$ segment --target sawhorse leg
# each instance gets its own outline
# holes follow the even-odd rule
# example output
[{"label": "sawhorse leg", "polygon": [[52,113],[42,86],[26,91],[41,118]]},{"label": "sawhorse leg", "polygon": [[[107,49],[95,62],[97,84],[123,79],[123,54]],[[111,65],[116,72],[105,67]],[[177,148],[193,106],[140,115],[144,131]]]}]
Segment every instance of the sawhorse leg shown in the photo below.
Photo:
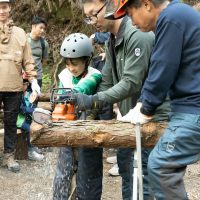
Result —
[{"label": "sawhorse leg", "polygon": [[139,200],[143,200],[143,181],[142,164],[142,155],[141,140],[140,123],[138,123],[135,125],[136,141],[136,149],[134,151],[134,162],[133,179],[133,200],[138,200],[138,196],[139,196]]}]

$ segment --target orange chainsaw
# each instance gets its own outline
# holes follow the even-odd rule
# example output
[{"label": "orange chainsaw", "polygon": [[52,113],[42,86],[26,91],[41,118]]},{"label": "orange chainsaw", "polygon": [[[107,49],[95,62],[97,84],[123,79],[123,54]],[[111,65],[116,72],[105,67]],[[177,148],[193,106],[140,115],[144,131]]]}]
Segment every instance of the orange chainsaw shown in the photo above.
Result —
[{"label": "orange chainsaw", "polygon": [[72,89],[68,88],[53,88],[51,94],[50,101],[52,105],[53,110],[52,115],[52,121],[55,122],[67,120],[76,120],[77,118],[76,112],[75,111],[75,107],[73,103],[74,101],[72,97],[72,93],[73,93]]}]

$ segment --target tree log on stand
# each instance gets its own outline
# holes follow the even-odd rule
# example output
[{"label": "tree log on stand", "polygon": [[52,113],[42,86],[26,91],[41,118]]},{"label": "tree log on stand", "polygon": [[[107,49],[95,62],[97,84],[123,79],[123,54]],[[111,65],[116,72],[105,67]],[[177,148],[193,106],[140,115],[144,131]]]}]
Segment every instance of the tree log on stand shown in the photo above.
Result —
[{"label": "tree log on stand", "polygon": [[[62,147],[66,146],[75,147],[101,147],[116,148],[121,147],[136,148],[136,142],[134,125],[129,123],[125,123],[113,120],[106,121],[100,120],[102,121],[86,121],[88,120],[83,121],[69,121],[54,123],[52,127],[43,127],[41,126],[36,128],[36,124],[34,123],[32,124],[31,129],[32,144],[39,147]],[[167,122],[160,122],[155,123],[151,122],[141,126],[142,142],[142,147],[153,147],[163,133],[167,125]]]}]

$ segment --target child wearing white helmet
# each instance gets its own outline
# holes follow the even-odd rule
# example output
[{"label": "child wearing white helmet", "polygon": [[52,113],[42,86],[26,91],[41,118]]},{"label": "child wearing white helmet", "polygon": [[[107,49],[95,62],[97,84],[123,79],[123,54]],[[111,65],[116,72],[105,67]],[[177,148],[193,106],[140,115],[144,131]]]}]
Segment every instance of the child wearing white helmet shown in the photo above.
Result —
[{"label": "child wearing white helmet", "polygon": [[81,33],[74,33],[65,38],[61,46],[60,53],[65,59],[66,64],[66,68],[58,75],[60,82],[59,87],[72,88],[78,92],[88,94],[94,94],[98,83],[100,83],[101,79],[101,74],[98,70],[93,68],[89,66],[93,53],[93,49],[92,44],[89,38],[85,35]]},{"label": "child wearing white helmet", "polygon": [[[89,66],[93,53],[93,49],[91,40],[84,34],[80,33],[74,33],[66,37],[63,42],[61,46],[60,53],[64,59],[66,64],[66,68],[58,75],[59,79],[59,88],[72,88],[76,92],[91,95],[95,93],[97,87],[101,80],[101,75],[100,71]],[[53,194],[53,200],[64,199],[68,199],[70,195],[71,182],[71,178],[74,172],[74,158],[72,148],[66,148],[64,147],[60,149],[56,171],[54,179]],[[80,149],[77,151],[81,151]]]}]

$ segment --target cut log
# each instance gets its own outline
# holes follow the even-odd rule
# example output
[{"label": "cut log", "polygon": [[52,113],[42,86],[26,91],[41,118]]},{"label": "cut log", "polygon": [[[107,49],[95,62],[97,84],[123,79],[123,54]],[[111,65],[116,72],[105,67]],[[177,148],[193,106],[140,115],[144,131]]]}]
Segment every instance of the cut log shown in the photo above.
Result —
[{"label": "cut log", "polygon": [[42,102],[50,102],[50,98],[51,94],[49,93],[41,93],[40,98],[39,96],[39,101]]},{"label": "cut log", "polygon": [[52,107],[50,102],[38,102],[38,106],[36,107],[41,108],[51,111],[52,111]]},{"label": "cut log", "polygon": [[[52,127],[45,128],[45,127],[36,128],[36,124],[32,124],[31,129],[31,136],[34,137],[32,140],[33,145],[40,147],[62,147],[66,146],[75,147],[107,147],[111,148],[122,147],[126,147],[135,148],[136,144],[135,132],[134,125],[129,123],[125,123],[113,120],[107,121],[90,121],[84,120],[86,121],[68,121],[61,123],[54,124]],[[142,125],[141,129],[142,139],[142,147],[153,147],[163,133],[167,125],[167,122],[154,123],[153,122]]]}]

